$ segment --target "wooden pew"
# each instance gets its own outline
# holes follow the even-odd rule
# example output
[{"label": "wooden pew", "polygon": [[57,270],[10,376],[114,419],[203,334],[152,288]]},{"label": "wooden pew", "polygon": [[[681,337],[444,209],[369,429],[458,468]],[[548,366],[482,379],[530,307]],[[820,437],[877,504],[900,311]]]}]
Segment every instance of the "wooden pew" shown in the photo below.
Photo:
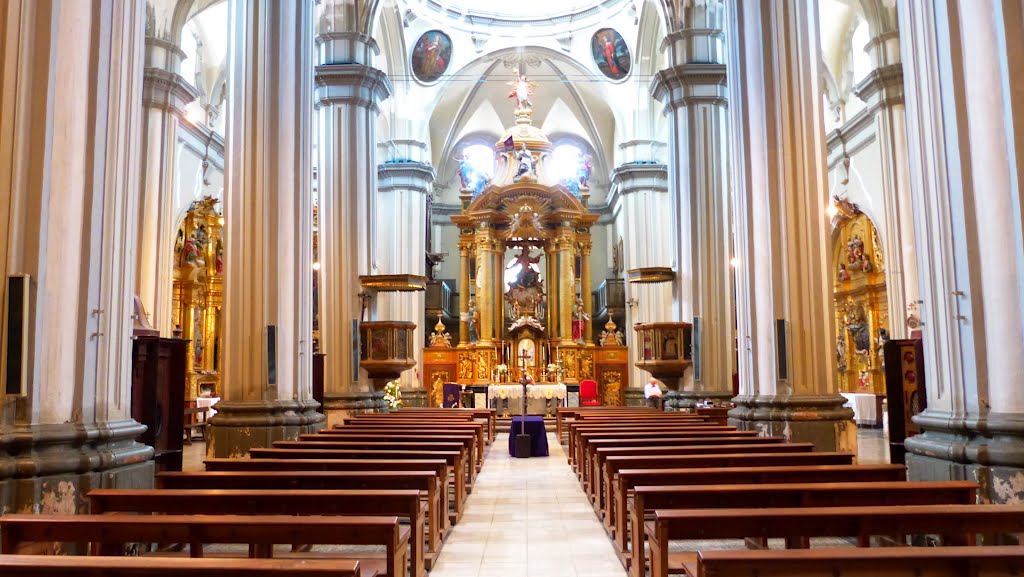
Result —
[{"label": "wooden pew", "polygon": [[[297,543],[319,545],[374,545],[386,547],[386,574],[391,577],[405,577],[410,530],[401,526],[397,517],[287,516],[140,515],[108,514],[101,515],[8,515],[0,518],[0,553],[15,554],[35,543],[58,542],[88,542],[93,553],[103,555],[119,555],[123,546],[130,543],[188,543],[191,557],[204,558],[204,544],[248,544],[250,557],[273,557],[273,545]],[[373,561],[360,561],[364,568]]]},{"label": "wooden pew", "polygon": [[574,453],[573,464],[577,469],[582,461],[587,442],[592,439],[628,439],[632,438],[713,436],[754,437],[758,436],[757,431],[739,431],[732,427],[723,427],[712,425],[676,425],[668,426],[636,427],[625,429],[602,428],[598,429],[585,429],[575,430],[570,433],[570,451]]},{"label": "wooden pew", "polygon": [[477,448],[476,432],[460,432],[441,429],[428,428],[415,430],[406,430],[396,431],[392,429],[373,427],[350,427],[348,428],[326,428],[318,432],[298,436],[300,441],[330,442],[337,441],[358,441],[388,443],[394,442],[401,443],[461,443],[466,446],[471,464],[475,462],[476,466],[468,467],[468,484],[471,488],[476,477],[476,471],[483,463],[483,452]]},{"label": "wooden pew", "polygon": [[[670,574],[680,574],[685,571],[684,562],[694,560],[694,553],[668,553],[668,541],[683,539],[744,539],[751,537],[787,539],[787,547],[807,547],[807,541],[814,537],[854,537],[861,546],[868,546],[871,536],[941,534],[945,545],[975,545],[977,533],[1024,533],[1024,505],[911,505],[882,507],[846,507],[751,509],[706,509],[654,510],[654,520],[645,523],[651,558],[651,577],[665,577]],[[1008,553],[1020,547],[1007,548]]]},{"label": "wooden pew", "polygon": [[0,575],[16,577],[376,577],[377,571],[361,569],[359,562],[351,560],[295,559],[235,559],[213,558],[196,559],[186,558],[105,556],[0,555]]},{"label": "wooden pew", "polygon": [[626,509],[615,509],[623,504],[628,495],[618,495],[618,472],[624,469],[716,468],[753,467],[769,466],[780,467],[808,465],[852,465],[854,460],[854,454],[839,452],[813,452],[809,453],[773,453],[759,454],[731,453],[691,455],[614,456],[605,458],[605,467],[607,478],[604,495],[593,495],[595,499],[604,499],[597,505],[604,505],[606,526],[615,527],[614,516]]},{"label": "wooden pew", "polygon": [[[349,419],[344,426],[327,429],[323,429],[317,433],[321,436],[331,436],[333,432],[341,431],[369,429],[400,433],[412,432],[416,433],[445,434],[471,432],[476,433],[476,452],[478,465],[482,465],[487,439],[486,428],[483,423],[454,421],[448,422],[432,422],[426,423],[420,420],[396,419],[357,419]],[[312,434],[308,436],[303,435],[300,439],[316,436]]]},{"label": "wooden pew", "polygon": [[942,504],[973,504],[976,498],[977,483],[966,481],[940,482],[920,482],[891,481],[868,483],[792,483],[673,486],[639,486],[634,489],[628,510],[629,527],[616,535],[616,545],[620,555],[629,559],[628,566],[633,577],[642,577],[645,571],[644,524],[647,515],[658,509],[751,508],[857,506],[925,505]]},{"label": "wooden pew", "polygon": [[[414,534],[422,538],[426,534],[428,541],[428,557],[439,552],[439,543],[444,539],[448,529],[447,464],[442,460],[412,460],[334,459],[209,459],[205,461],[206,471],[390,471],[413,470],[432,471],[438,476],[437,493],[440,499],[432,499],[429,492],[423,502],[426,508],[424,522],[418,527],[414,527]],[[430,529],[424,534],[423,523]],[[433,562],[428,559],[428,570]]]},{"label": "wooden pew", "polygon": [[624,450],[619,454],[630,454],[629,449],[641,447],[662,447],[699,444],[703,445],[716,444],[711,442],[699,443],[688,443],[691,439],[708,438],[722,439],[719,444],[782,444],[786,440],[781,437],[761,437],[738,431],[732,431],[739,434],[728,434],[728,432],[711,432],[706,436],[694,436],[689,429],[671,429],[662,431],[644,431],[645,435],[621,434],[615,431],[602,431],[597,434],[585,433],[578,442],[579,461],[576,465],[577,475],[585,487],[589,485],[592,477],[600,473],[601,469],[595,466],[594,458],[599,448],[620,448]]},{"label": "wooden pew", "polygon": [[433,472],[427,471],[245,471],[191,472],[161,472],[156,475],[157,488],[174,489],[234,489],[343,490],[409,489],[426,492],[429,502],[440,503],[436,488],[437,481]]},{"label": "wooden pew", "polygon": [[612,510],[616,536],[626,534],[626,515],[618,515],[617,512],[626,512],[627,495],[639,486],[751,484],[850,482],[865,483],[905,481],[906,467],[902,465],[881,464],[877,465],[833,465],[726,467],[679,469],[624,469],[619,471],[616,481],[612,486],[614,494]]},{"label": "wooden pew", "polygon": [[235,515],[253,513],[261,515],[339,515],[408,517],[411,528],[409,563],[416,575],[422,576],[440,549],[435,533],[430,537],[427,554],[423,552],[424,512],[419,491],[414,490],[216,490],[116,489],[96,489],[87,493],[91,514],[126,513],[193,515]]},{"label": "wooden pew", "polygon": [[603,471],[603,464],[606,457],[615,455],[668,454],[673,447],[711,446],[720,445],[779,445],[785,443],[785,439],[780,437],[736,436],[705,437],[676,437],[668,436],[645,438],[609,439],[603,438],[587,440],[587,455],[583,462],[582,477],[586,483],[593,477],[602,482],[599,476]]},{"label": "wooden pew", "polygon": [[918,577],[924,575],[931,577],[1000,577],[1024,574],[1024,549],[1013,547],[987,547],[941,547],[850,549],[843,548],[802,550],[702,551],[693,559],[684,564],[685,574],[695,577],[785,577],[820,575],[835,577]]},{"label": "wooden pew", "polygon": [[496,418],[497,410],[488,408],[452,408],[430,407],[405,407],[394,414],[400,414],[407,413],[420,415],[445,414],[452,412],[460,413],[465,412],[472,414],[475,419],[482,419],[487,423],[489,431],[489,436],[492,442],[495,436]]},{"label": "wooden pew", "polygon": [[249,453],[252,458],[344,459],[349,458],[374,459],[445,459],[453,473],[451,477],[454,488],[453,504],[456,517],[461,517],[468,489],[467,484],[468,474],[467,469],[472,467],[464,445],[458,443],[334,441],[330,442],[284,442],[278,441],[270,448],[252,448]]},{"label": "wooden pew", "polygon": [[[577,475],[585,487],[589,485],[588,469],[584,465],[586,461],[585,456],[588,452],[591,444],[600,441],[622,441],[619,446],[635,446],[627,443],[656,438],[682,440],[680,439],[717,437],[726,438],[754,438],[758,436],[755,431],[718,430],[696,429],[684,427],[674,427],[657,430],[612,430],[586,431],[576,434],[575,450],[576,454],[574,463]],[[615,446],[606,443],[601,446]]]},{"label": "wooden pew", "polygon": [[[747,454],[811,453],[814,449],[813,443],[762,443],[746,444],[742,443],[714,445],[646,447],[618,448],[614,449],[615,453],[604,453],[610,449],[597,449],[593,457],[588,462],[591,467],[591,481],[594,485],[594,495],[606,495],[610,493],[607,489],[612,473],[605,465],[608,457],[613,456],[621,456],[652,457],[664,455],[698,455],[742,453]],[[607,527],[615,527],[612,523]],[[602,499],[598,503],[606,502]]]},{"label": "wooden pew", "polygon": [[[597,408],[587,407],[558,407],[555,415],[556,423],[556,433],[561,440],[564,430],[565,424],[571,419],[575,420],[580,413],[593,411]],[[604,410],[608,414],[632,413],[643,414],[653,414],[661,411],[646,407],[605,407]]]}]

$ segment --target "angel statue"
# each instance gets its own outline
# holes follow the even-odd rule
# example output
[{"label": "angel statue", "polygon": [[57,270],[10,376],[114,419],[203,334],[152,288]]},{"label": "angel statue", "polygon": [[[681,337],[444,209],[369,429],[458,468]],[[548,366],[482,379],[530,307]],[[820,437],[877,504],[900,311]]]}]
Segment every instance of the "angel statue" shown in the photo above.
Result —
[{"label": "angel statue", "polygon": [[531,97],[535,83],[528,80],[525,75],[518,75],[516,81],[510,84],[514,88],[508,93],[508,98],[514,98],[517,103],[517,110],[528,110],[532,108],[532,102]]}]

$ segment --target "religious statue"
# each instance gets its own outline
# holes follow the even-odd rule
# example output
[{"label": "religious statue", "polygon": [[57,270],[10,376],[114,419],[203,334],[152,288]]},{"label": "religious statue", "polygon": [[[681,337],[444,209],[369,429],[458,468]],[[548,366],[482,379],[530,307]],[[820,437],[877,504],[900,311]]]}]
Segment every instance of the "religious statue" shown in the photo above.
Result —
[{"label": "religious statue", "polygon": [[516,81],[510,84],[514,88],[508,93],[508,98],[516,100],[517,110],[528,110],[532,109],[532,104],[531,97],[535,83],[529,81],[525,75],[518,75]]},{"label": "religious statue", "polygon": [[837,368],[838,372],[842,373],[848,371],[847,354],[847,344],[844,336],[841,334],[837,336],[836,343],[836,350]]},{"label": "religious statue", "polygon": [[489,180],[487,176],[478,171],[473,167],[468,155],[464,153],[461,159],[457,157],[459,178],[460,178],[461,189],[465,191],[472,191],[474,197],[480,194],[487,185]]},{"label": "religious statue", "polygon": [[573,340],[580,344],[584,344],[584,333],[587,320],[590,320],[591,316],[585,312],[584,303],[582,297],[577,297],[575,302],[573,314],[572,328]]},{"label": "religious statue", "polygon": [[609,320],[605,325],[605,329],[600,336],[600,344],[603,346],[624,346],[624,335],[621,330],[617,330],[617,326],[612,317],[610,309],[609,312]]},{"label": "religious statue", "polygon": [[878,335],[876,341],[876,350],[880,366],[883,370],[885,366],[884,346],[890,339],[887,330],[884,328],[878,328]]},{"label": "religious statue", "polygon": [[519,151],[516,152],[516,159],[518,163],[518,168],[514,179],[517,181],[523,177],[537,178],[534,169],[534,159],[532,154],[527,148],[525,143],[523,143]]},{"label": "religious statue", "polygon": [[469,333],[468,336],[468,342],[471,344],[477,343],[478,339],[477,325],[479,321],[479,313],[476,307],[475,299],[471,298],[469,302],[469,308],[467,312],[468,328]]},{"label": "religious statue", "polygon": [[539,279],[539,271],[535,265],[540,261],[540,256],[531,256],[528,248],[524,247],[519,255],[517,255],[511,263],[507,266],[507,270],[520,266],[520,272],[516,281],[512,284],[519,287],[528,288],[534,286]]},{"label": "religious statue", "polygon": [[873,267],[868,255],[865,254],[865,248],[862,240],[859,236],[855,235],[847,242],[847,259],[851,269],[867,273],[872,271]]}]

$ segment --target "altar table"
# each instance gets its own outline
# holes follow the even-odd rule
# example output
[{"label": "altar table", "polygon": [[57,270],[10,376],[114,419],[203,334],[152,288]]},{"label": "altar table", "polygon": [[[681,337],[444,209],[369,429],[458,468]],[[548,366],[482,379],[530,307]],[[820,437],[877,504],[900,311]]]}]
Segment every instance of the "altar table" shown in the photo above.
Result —
[{"label": "altar table", "polygon": [[850,393],[842,392],[841,395],[847,399],[847,402],[843,405],[854,409],[854,419],[857,425],[866,427],[877,428],[882,427],[882,417],[881,404],[882,396],[868,393]]},{"label": "altar table", "polygon": [[[549,456],[549,449],[543,416],[525,416],[525,433],[531,436],[531,456]],[[523,416],[513,416],[509,436],[509,455],[513,457],[517,457],[516,453],[515,436],[519,434],[523,431]]]},{"label": "altar table", "polygon": [[[556,408],[564,405],[568,394],[566,385],[554,383],[541,383],[527,386],[526,390],[527,414],[533,415],[554,414]],[[498,410],[498,415],[507,416],[522,413],[524,398],[523,386],[519,384],[493,384],[488,387],[489,405]]]}]

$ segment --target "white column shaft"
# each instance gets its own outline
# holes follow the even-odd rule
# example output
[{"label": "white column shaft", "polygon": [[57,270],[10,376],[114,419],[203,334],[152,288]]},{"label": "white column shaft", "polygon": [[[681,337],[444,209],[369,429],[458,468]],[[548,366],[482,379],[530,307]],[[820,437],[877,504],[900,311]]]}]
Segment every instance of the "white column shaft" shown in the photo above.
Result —
[{"label": "white column shaft", "polygon": [[[729,99],[732,116],[735,173],[736,247],[740,261],[737,274],[738,327],[741,341],[740,379],[742,395],[826,395],[834,392],[832,337],[832,301],[828,255],[829,238],[825,213],[827,194],[824,135],[819,80],[819,46],[816,1],[793,3],[735,0],[731,3]],[[777,351],[781,343],[776,337],[777,319],[785,321],[786,349]]]},{"label": "white column shaft", "polygon": [[28,415],[32,423],[57,423],[120,419],[130,416],[132,294],[136,237],[132,216],[137,211],[139,130],[141,123],[142,58],[144,2],[63,2],[25,0],[8,2],[0,10],[3,91],[0,95],[0,206],[5,217],[0,227],[4,273],[31,275]]},{"label": "white column shaft", "polygon": [[[228,401],[286,400],[311,398],[312,269],[311,135],[311,3],[258,0],[254,2],[231,0],[230,97],[227,146],[228,168],[225,199],[224,394]],[[268,327],[275,329],[274,357],[269,357]]]}]

